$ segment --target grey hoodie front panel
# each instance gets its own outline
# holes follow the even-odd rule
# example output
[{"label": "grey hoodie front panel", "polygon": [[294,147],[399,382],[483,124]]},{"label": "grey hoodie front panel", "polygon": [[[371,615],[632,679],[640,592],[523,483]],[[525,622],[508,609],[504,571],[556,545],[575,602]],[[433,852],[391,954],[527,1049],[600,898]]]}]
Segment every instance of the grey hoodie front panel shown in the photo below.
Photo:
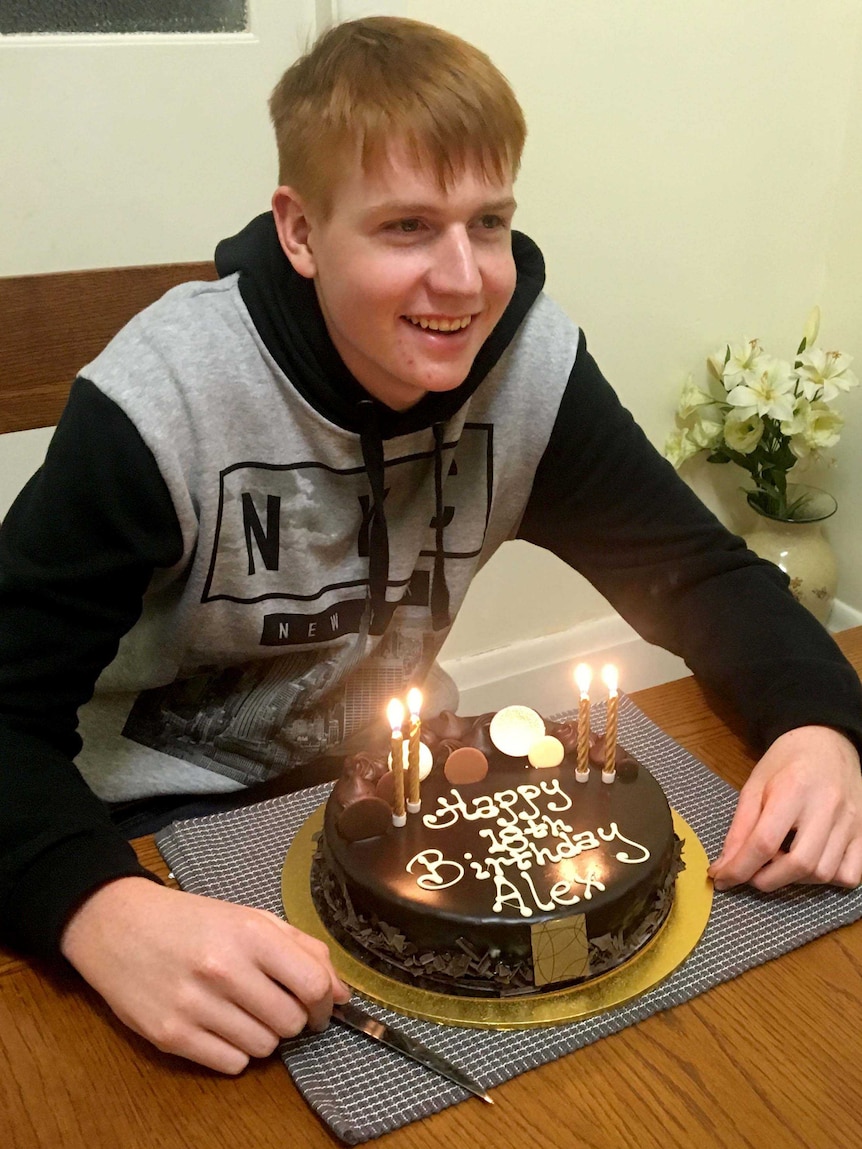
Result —
[{"label": "grey hoodie front panel", "polygon": [[[382,714],[388,697],[425,678],[449,629],[432,625],[429,601],[437,546],[434,435],[430,427],[384,441],[384,498],[389,541],[386,626],[371,627],[368,593],[369,483],[359,437],[328,422],[299,395],[271,358],[255,330],[232,276],[213,284],[183,284],[134,319],[82,373],[122,407],[154,454],[171,494],[184,539],[184,556],[175,569],[157,574],[145,599],[143,614],[100,679],[96,697],[81,713],[84,747],[77,763],[96,792],[112,801],[157,792],[226,788],[262,780],[340,745]],[[540,297],[497,365],[443,430],[444,568],[452,620],[477,570],[517,528],[577,351],[578,331],[550,300]]]}]

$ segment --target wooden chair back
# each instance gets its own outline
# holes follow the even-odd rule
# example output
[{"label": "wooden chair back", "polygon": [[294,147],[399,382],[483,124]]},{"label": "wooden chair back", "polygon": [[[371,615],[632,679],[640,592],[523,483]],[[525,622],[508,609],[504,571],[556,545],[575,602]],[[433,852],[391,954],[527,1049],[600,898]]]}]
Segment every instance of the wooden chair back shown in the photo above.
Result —
[{"label": "wooden chair back", "polygon": [[91,360],[129,319],[174,285],[192,280],[212,280],[218,277],[211,262],[111,268],[0,278],[0,433],[55,425],[63,409],[72,382],[79,370]]}]

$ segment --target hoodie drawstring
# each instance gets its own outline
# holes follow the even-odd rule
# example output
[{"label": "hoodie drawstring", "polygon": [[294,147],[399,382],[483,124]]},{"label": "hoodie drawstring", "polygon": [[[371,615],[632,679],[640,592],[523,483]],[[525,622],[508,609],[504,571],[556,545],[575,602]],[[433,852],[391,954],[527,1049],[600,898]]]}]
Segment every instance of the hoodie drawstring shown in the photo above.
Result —
[{"label": "hoodie drawstring", "polygon": [[[361,449],[371,488],[371,500],[369,537],[369,594],[371,606],[371,626],[377,633],[384,628],[388,619],[387,590],[389,571],[389,541],[385,510],[385,466],[383,444],[376,408],[371,400],[362,400],[358,405]],[[449,626],[449,592],[445,575],[444,529],[446,524],[443,497],[443,452],[445,425],[440,422],[433,424],[435,513],[433,523],[435,531],[435,552],[430,595],[430,605],[433,629],[438,630]]]},{"label": "hoodie drawstring", "polygon": [[449,625],[449,592],[445,576],[444,530],[445,525],[443,498],[443,448],[445,427],[443,423],[433,423],[435,488],[435,555],[430,600],[433,627],[437,631]]},{"label": "hoodie drawstring", "polygon": [[371,400],[361,400],[358,405],[361,450],[368,475],[372,498],[369,537],[369,590],[372,613],[372,628],[376,620],[385,626],[386,597],[389,569],[389,543],[384,504],[385,497],[384,480],[384,451],[376,410]]}]

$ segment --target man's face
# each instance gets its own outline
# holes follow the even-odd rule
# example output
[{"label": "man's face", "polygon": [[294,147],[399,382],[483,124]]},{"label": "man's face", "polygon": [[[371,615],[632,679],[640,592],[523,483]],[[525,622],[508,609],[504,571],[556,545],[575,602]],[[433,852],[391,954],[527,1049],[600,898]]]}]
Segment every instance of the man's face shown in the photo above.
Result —
[{"label": "man's face", "polygon": [[[274,203],[281,241],[298,272],[313,278],[330,337],[348,368],[368,392],[396,411],[410,408],[428,392],[446,392],[459,386],[465,380],[476,354],[500,318],[514,291],[516,275],[511,249],[511,221],[515,206],[511,178],[487,180],[478,169],[467,167],[446,192],[441,190],[433,173],[418,169],[397,149],[377,170],[364,172],[358,161],[336,187],[329,219],[295,201],[292,209],[276,192]],[[284,230],[292,231],[294,249]]]}]

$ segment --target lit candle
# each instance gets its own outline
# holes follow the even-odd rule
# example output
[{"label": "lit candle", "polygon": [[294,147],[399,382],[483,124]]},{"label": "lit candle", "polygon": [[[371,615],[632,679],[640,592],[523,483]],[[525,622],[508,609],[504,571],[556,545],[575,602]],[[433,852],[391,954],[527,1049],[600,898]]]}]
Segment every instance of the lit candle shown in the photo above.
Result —
[{"label": "lit candle", "polygon": [[387,709],[387,716],[391,727],[390,764],[394,780],[394,808],[392,818],[393,825],[401,827],[406,824],[405,796],[404,791],[403,738],[402,728],[404,720],[404,707],[399,699],[391,699]]},{"label": "lit candle", "polygon": [[408,785],[407,810],[411,813],[418,813],[421,808],[420,785],[420,731],[421,727],[420,712],[422,701],[421,691],[413,687],[407,694],[407,703],[410,714],[410,720],[408,754]]},{"label": "lit candle", "polygon": [[613,782],[615,778],[615,767],[617,732],[618,692],[618,677],[616,667],[609,665],[603,668],[602,677],[609,690],[607,706],[605,741],[605,761],[602,774],[602,781],[609,783]]},{"label": "lit candle", "polygon": [[582,663],[575,668],[575,680],[579,690],[577,757],[575,778],[579,782],[587,782],[589,775],[590,700],[589,696],[592,674],[590,667]]},{"label": "lit candle", "polygon": [[[425,742],[420,741],[419,746],[419,777],[420,783],[430,774],[433,767],[433,756],[431,750]],[[409,738],[402,742],[402,751],[403,767],[406,776],[408,771],[409,759]]]}]

